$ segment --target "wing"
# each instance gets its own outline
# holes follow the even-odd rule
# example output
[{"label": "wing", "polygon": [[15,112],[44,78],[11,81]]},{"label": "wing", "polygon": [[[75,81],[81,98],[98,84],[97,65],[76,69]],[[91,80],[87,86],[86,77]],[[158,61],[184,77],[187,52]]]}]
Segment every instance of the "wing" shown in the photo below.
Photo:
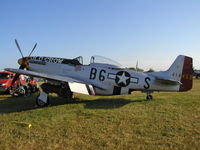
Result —
[{"label": "wing", "polygon": [[37,77],[46,79],[50,79],[55,80],[67,82],[73,82],[84,83],[78,80],[72,79],[74,78],[65,77],[57,75],[51,74],[41,73],[30,71],[19,69],[7,68],[3,69],[10,72],[12,72],[25,75],[33,77]]},{"label": "wing", "polygon": [[3,69],[10,72],[12,72],[25,75],[33,77],[36,77],[46,79],[56,80],[59,81],[64,82],[75,83],[73,82],[77,83],[89,85],[91,85],[98,88],[102,89],[106,89],[107,87],[107,86],[99,82],[97,82],[84,81],[77,79],[62,75],[52,74],[42,73],[31,71],[24,70],[20,69],[7,68]]}]

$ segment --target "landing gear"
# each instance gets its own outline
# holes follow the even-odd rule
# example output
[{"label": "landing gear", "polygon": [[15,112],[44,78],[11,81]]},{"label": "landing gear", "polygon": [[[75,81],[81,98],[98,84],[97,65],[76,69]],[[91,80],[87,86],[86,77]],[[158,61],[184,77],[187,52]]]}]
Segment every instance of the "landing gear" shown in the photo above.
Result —
[{"label": "landing gear", "polygon": [[48,83],[44,83],[40,86],[42,90],[38,96],[37,95],[36,102],[37,106],[41,107],[48,106],[49,104],[49,98],[48,94],[51,93],[55,93],[59,95],[61,97],[66,98],[68,103],[74,102],[73,101],[73,91],[72,93],[69,87],[68,83],[63,84],[57,83],[59,84],[55,84],[56,82],[51,83],[53,84]]},{"label": "landing gear", "polygon": [[153,96],[149,94],[149,95],[146,96],[146,100],[152,100],[153,98]]},{"label": "landing gear", "polygon": [[43,92],[41,92],[36,98],[36,105],[40,107],[44,107],[49,105],[49,97],[47,93]]},{"label": "landing gear", "polygon": [[61,97],[68,99],[72,99],[73,95],[73,91],[72,93],[68,85],[62,84],[64,85],[61,85],[59,89],[61,90],[57,91],[57,94]]},{"label": "landing gear", "polygon": [[149,100],[153,100],[153,96],[151,94],[154,92],[152,91],[146,91],[145,93],[147,94],[146,99],[146,100],[151,101]]}]

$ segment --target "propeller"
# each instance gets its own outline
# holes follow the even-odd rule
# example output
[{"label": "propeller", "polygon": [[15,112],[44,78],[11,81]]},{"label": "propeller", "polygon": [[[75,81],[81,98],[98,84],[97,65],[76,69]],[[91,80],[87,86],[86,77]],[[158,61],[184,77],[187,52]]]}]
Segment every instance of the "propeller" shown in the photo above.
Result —
[{"label": "propeller", "polygon": [[[25,69],[25,67],[28,71],[29,69],[29,62],[28,62],[32,53],[33,53],[37,45],[37,43],[36,43],[28,56],[29,57],[24,57],[21,49],[19,44],[17,40],[15,38],[15,43],[22,57],[22,58],[19,59],[18,62],[20,66],[19,69]],[[19,79],[20,74],[16,73],[12,81],[11,86]]]},{"label": "propeller", "polygon": [[36,43],[33,48],[29,55],[29,58],[35,49],[37,45],[37,43]]},{"label": "propeller", "polygon": [[19,51],[22,56],[22,59],[24,57],[20,47],[17,40],[15,38],[15,42],[17,47]]}]

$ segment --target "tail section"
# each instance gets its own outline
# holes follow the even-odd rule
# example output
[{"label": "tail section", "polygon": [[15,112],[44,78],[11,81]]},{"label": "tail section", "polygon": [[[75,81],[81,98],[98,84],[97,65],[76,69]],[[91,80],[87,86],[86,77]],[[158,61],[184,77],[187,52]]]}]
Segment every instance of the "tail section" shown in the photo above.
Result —
[{"label": "tail section", "polygon": [[179,91],[187,91],[191,89],[192,87],[193,80],[192,65],[192,58],[187,56],[179,55],[169,69],[167,70],[168,74],[169,75],[171,79],[177,81],[181,83],[180,86]]},{"label": "tail section", "polygon": [[181,83],[179,91],[187,91],[191,89],[192,89],[193,82],[193,78],[192,63],[192,58],[188,57],[185,57],[183,68],[181,80],[182,85]]}]

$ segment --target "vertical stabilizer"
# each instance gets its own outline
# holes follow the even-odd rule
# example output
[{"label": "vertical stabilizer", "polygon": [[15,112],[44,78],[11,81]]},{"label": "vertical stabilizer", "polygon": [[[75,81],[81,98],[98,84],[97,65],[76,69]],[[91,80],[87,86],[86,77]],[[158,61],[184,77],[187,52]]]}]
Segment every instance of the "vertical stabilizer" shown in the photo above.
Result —
[{"label": "vertical stabilizer", "polygon": [[191,89],[192,87],[192,81],[193,77],[192,70],[192,58],[187,56],[179,55],[174,62],[167,71],[169,76],[170,76],[170,79],[177,81],[179,81],[181,83],[180,86],[179,91],[187,91]]}]

